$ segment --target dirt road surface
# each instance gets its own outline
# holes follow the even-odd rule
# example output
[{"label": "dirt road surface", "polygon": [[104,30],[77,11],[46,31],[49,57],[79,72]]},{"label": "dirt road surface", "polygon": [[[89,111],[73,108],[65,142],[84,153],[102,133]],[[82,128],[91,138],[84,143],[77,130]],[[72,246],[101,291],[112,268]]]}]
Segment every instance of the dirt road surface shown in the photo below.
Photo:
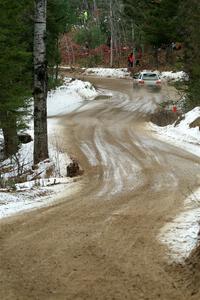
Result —
[{"label": "dirt road surface", "polygon": [[61,118],[58,133],[61,137],[66,151],[77,157],[84,171],[84,175],[78,183],[81,187],[81,191],[65,197],[53,206],[2,220],[0,224],[0,300],[7,300],[107,300],[158,300],[181,300],[200,299],[200,294],[198,290],[194,293],[190,281],[190,272],[178,265],[168,265],[165,254],[167,250],[156,238],[163,225],[181,211],[183,202],[189,190],[193,190],[197,185],[197,175],[200,171],[199,158],[182,150],[158,140],[145,127],[145,122],[169,91],[165,89],[162,93],[134,92],[130,80],[90,79],[96,86],[112,91],[112,97],[108,98],[103,97],[91,102],[87,102],[78,110]]}]

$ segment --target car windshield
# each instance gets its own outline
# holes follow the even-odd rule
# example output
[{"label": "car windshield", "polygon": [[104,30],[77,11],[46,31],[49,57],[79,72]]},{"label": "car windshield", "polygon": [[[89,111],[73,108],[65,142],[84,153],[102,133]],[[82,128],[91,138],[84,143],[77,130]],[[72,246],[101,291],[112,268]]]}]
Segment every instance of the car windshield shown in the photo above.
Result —
[{"label": "car windshield", "polygon": [[145,80],[157,80],[158,79],[158,75],[153,73],[145,73],[144,75],[143,73],[142,79]]}]

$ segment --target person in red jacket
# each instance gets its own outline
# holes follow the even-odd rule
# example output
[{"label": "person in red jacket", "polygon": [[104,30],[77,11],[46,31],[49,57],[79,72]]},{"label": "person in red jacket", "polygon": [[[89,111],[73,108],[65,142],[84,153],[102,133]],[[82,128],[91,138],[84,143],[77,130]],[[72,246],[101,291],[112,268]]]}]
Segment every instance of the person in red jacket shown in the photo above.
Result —
[{"label": "person in red jacket", "polygon": [[131,67],[132,68],[134,64],[135,60],[135,58],[133,53],[132,51],[128,57],[128,67]]}]

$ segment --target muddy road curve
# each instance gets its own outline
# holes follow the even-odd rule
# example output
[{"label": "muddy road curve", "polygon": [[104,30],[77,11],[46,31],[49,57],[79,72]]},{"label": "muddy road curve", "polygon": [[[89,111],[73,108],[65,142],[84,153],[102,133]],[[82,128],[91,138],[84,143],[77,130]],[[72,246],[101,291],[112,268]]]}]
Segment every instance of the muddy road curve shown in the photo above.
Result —
[{"label": "muddy road curve", "polygon": [[199,299],[197,294],[192,296],[192,290],[188,289],[189,279],[179,266],[169,266],[166,261],[166,250],[157,239],[157,235],[164,224],[175,216],[181,209],[182,204],[189,190],[193,190],[197,185],[196,177],[200,170],[198,158],[182,150],[157,140],[145,126],[150,114],[169,93],[167,87],[162,93],[134,92],[130,80],[97,79],[90,80],[99,87],[112,91],[112,98],[103,97],[91,102],[87,102],[78,110],[60,119],[60,125],[58,133],[67,152],[75,154],[84,170],[84,175],[77,183],[80,187],[79,191],[70,196],[64,198],[58,203],[52,206],[1,221],[0,228],[0,300],[27,300],[31,299],[60,300],[74,299],[79,300],[122,300],[126,299],[135,300],[180,300]]}]

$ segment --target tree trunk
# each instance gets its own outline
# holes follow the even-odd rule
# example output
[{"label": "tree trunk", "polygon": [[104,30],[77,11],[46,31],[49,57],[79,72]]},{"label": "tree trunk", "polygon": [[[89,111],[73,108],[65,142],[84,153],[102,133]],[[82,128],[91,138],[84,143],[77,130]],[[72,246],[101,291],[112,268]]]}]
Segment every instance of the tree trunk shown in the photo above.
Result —
[{"label": "tree trunk", "polygon": [[153,63],[156,68],[158,68],[159,64],[158,54],[158,50],[157,47],[154,47],[153,52]]},{"label": "tree trunk", "polygon": [[2,125],[1,123],[3,133],[4,141],[4,157],[7,158],[14,154],[18,151],[18,144],[19,142],[17,134],[17,130],[16,117],[15,113],[11,112],[4,112],[4,114],[5,115],[1,116]]},{"label": "tree trunk", "polygon": [[57,82],[58,78],[59,61],[60,62],[58,55],[60,54],[58,54],[59,52],[59,41],[57,37],[56,42],[56,49],[57,53],[55,71],[55,79]]},{"label": "tree trunk", "polygon": [[173,54],[172,47],[171,45],[168,45],[166,49],[166,56],[165,57],[167,65],[169,62],[169,64],[173,64],[173,56],[172,58]]},{"label": "tree trunk", "polygon": [[34,164],[36,164],[44,159],[48,158],[48,147],[47,124],[47,107],[46,103],[47,95],[47,73],[46,50],[46,14],[47,0],[35,0],[35,13],[34,36],[34,93],[33,91],[34,97]]},{"label": "tree trunk", "polygon": [[99,14],[97,5],[96,0],[93,0],[93,15],[95,20],[96,18],[96,23],[99,27]]}]

